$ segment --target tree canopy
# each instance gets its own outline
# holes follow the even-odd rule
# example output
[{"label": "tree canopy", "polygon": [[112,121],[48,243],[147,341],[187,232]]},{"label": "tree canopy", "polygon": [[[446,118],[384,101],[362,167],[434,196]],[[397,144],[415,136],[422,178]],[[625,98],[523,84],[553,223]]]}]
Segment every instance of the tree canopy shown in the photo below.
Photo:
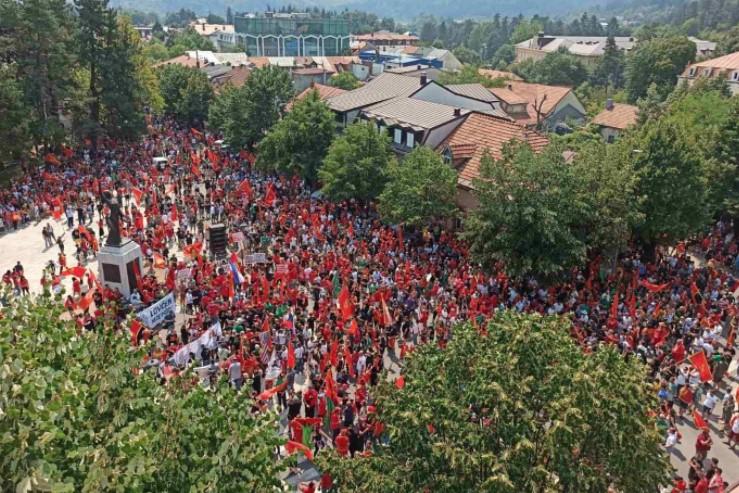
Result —
[{"label": "tree canopy", "polygon": [[213,91],[208,81],[206,74],[196,68],[187,67],[177,64],[171,64],[158,68],[157,74],[166,112],[174,117],[183,124],[194,126],[200,125],[207,119],[210,102],[213,96]]},{"label": "tree canopy", "polygon": [[361,85],[357,78],[353,73],[349,72],[342,72],[333,76],[329,80],[329,84],[334,87],[340,88],[349,91],[357,88]]},{"label": "tree canopy", "polygon": [[635,102],[646,95],[651,84],[656,84],[659,93],[664,99],[676,84],[677,77],[689,63],[695,60],[696,52],[696,45],[685,37],[681,36],[671,36],[667,37],[658,37],[639,41],[636,46],[629,54],[626,61],[625,77],[626,81],[625,86],[630,102]]},{"label": "tree canopy", "polygon": [[295,102],[290,111],[270,129],[265,137],[259,144],[258,164],[262,167],[289,174],[298,174],[311,184],[316,184],[318,169],[331,143],[335,133],[335,123],[334,116],[326,103],[321,100],[318,92],[314,90]]},{"label": "tree canopy", "polygon": [[404,385],[400,390],[390,382],[382,382],[374,393],[377,417],[385,426],[387,445],[375,447],[371,456],[347,460],[332,454],[318,456],[321,467],[330,473],[339,490],[366,493],[394,491],[478,492],[604,492],[612,485],[618,492],[651,493],[655,485],[668,483],[672,469],[661,446],[662,439],[648,410],[657,405],[656,397],[644,380],[645,368],[636,358],[626,359],[612,346],[604,346],[588,355],[570,338],[568,319],[515,314],[507,310],[494,317],[482,334],[469,324],[458,327],[445,350],[432,343],[419,346],[407,359],[403,373]]},{"label": "tree canopy", "polygon": [[113,330],[112,321],[104,320],[94,332],[78,334],[74,322],[62,319],[64,308],[61,303],[48,298],[26,299],[5,306],[0,324],[0,352],[3,362],[0,372],[0,454],[0,490],[7,491],[97,492],[102,491],[270,491],[279,485],[277,477],[286,463],[275,461],[274,451],[280,442],[276,432],[276,420],[273,414],[253,415],[245,411],[244,397],[230,389],[225,381],[213,393],[192,382],[192,374],[174,378],[162,386],[151,370],[139,371],[144,351],[130,348],[129,338]]},{"label": "tree canopy", "polygon": [[453,216],[456,211],[455,203],[457,178],[456,171],[442,161],[437,153],[425,146],[418,146],[400,161],[391,161],[387,173],[387,183],[379,198],[379,211],[384,220],[393,223],[402,223],[410,225],[421,225]]},{"label": "tree canopy", "polygon": [[353,198],[365,201],[374,199],[381,193],[385,185],[387,169],[394,158],[389,135],[379,131],[374,123],[359,121],[346,128],[343,133],[333,141],[318,173],[323,186],[321,190],[330,200],[339,201]]}]

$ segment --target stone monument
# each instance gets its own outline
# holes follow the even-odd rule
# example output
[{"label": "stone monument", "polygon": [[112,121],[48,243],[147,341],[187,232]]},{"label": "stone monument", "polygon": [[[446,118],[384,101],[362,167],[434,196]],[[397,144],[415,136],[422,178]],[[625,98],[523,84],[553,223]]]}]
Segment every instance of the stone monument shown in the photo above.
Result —
[{"label": "stone monument", "polygon": [[117,289],[126,299],[137,287],[137,269],[139,274],[143,271],[141,262],[142,254],[140,246],[135,242],[129,239],[122,240],[120,230],[120,220],[121,216],[120,205],[116,197],[111,192],[107,191],[102,194],[102,200],[111,211],[106,219],[108,234],[105,244],[98,253],[99,277],[105,286],[111,289]]}]

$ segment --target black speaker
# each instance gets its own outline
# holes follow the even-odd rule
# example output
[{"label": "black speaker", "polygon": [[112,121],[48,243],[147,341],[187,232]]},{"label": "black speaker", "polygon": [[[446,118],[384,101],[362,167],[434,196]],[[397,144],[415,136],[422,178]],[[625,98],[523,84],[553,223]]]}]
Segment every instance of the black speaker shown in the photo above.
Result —
[{"label": "black speaker", "polygon": [[209,244],[211,253],[215,255],[225,255],[227,247],[227,235],[226,226],[222,224],[214,224],[209,227]]}]

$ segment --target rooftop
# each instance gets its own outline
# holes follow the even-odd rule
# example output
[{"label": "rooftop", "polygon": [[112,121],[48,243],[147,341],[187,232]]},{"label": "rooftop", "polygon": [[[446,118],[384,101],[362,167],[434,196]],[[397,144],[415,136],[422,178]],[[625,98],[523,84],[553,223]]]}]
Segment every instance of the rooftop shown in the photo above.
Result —
[{"label": "rooftop", "polygon": [[391,41],[420,41],[417,36],[409,34],[399,34],[384,30],[371,33],[359,34],[354,36],[355,39],[360,42],[370,42],[374,40]]},{"label": "rooftop", "polygon": [[[561,48],[565,48],[572,54],[583,56],[600,56],[604,54],[604,50],[606,45],[607,37],[573,36],[540,35],[516,44],[517,48],[529,49],[543,51],[549,53],[555,52]],[[619,49],[627,51],[632,49],[637,41],[632,37],[614,37],[616,45]]]},{"label": "rooftop", "polygon": [[592,124],[616,129],[623,130],[637,123],[639,110],[638,107],[626,104],[614,103],[612,109],[605,109],[592,120]]},{"label": "rooftop", "polygon": [[234,25],[228,24],[210,24],[206,23],[192,22],[190,25],[197,33],[203,36],[208,36],[217,32],[233,33],[235,32]]},{"label": "rooftop", "polygon": [[404,76],[399,74],[394,74],[385,72],[362,87],[331,98],[327,101],[332,110],[339,112],[344,112],[365,107],[395,98],[402,97],[407,97],[421,87],[418,78]]},{"label": "rooftop", "polygon": [[[409,127],[415,130],[428,130],[442,125],[469,113],[469,110],[460,110],[451,106],[404,97],[399,97],[372,106],[364,110],[364,114],[368,117],[381,120],[388,126],[397,125]],[[460,114],[454,114],[457,110]]]},{"label": "rooftop", "polygon": [[[731,70],[735,70],[739,69],[739,51],[724,56],[699,62],[691,64],[689,68],[706,68]],[[686,69],[687,74],[690,69]]]},{"label": "rooftop", "polygon": [[572,92],[572,88],[557,86],[551,86],[539,84],[528,83],[520,81],[509,81],[505,88],[493,88],[489,89],[495,96],[508,105],[520,104],[527,103],[526,112],[521,114],[511,114],[511,117],[520,123],[525,124],[533,124],[537,123],[537,108],[543,116],[547,116],[555,109],[562,99]]},{"label": "rooftop", "polygon": [[497,102],[500,100],[492,94],[489,90],[479,83],[469,83],[467,84],[454,84],[446,85],[445,87],[455,94],[486,102]]},{"label": "rooftop", "polygon": [[311,86],[307,88],[295,97],[295,99],[288,104],[288,111],[292,106],[295,101],[300,100],[304,98],[312,91],[317,91],[321,100],[324,101],[332,97],[337,96],[346,92],[346,90],[339,88],[331,86],[316,83]]},{"label": "rooftop", "polygon": [[463,123],[452,132],[445,142],[441,144],[440,149],[449,149],[456,164],[460,161],[464,161],[459,169],[458,184],[469,188],[473,187],[473,180],[479,178],[481,161],[486,149],[495,160],[501,158],[504,145],[513,140],[517,140],[529,143],[534,151],[539,152],[547,146],[550,141],[544,135],[527,129],[520,125],[498,117],[474,112],[470,114]]}]

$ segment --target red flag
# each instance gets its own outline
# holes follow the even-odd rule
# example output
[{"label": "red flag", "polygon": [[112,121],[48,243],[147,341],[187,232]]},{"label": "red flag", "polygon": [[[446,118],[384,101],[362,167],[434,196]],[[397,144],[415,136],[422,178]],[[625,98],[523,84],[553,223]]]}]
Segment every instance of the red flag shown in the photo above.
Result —
[{"label": "red flag", "polygon": [[395,386],[398,390],[402,390],[403,389],[405,385],[405,381],[403,376],[402,375],[398,377],[397,377],[394,382]]},{"label": "red flag", "polygon": [[701,351],[689,356],[688,359],[693,366],[699,371],[700,377],[702,382],[707,382],[712,380],[712,374],[706,355],[703,351]]},{"label": "red flag", "polygon": [[154,268],[159,269],[164,269],[166,266],[166,262],[163,256],[158,253],[154,252],[152,256],[153,258],[153,264]]},{"label": "red flag", "polygon": [[77,304],[77,308],[83,311],[89,308],[92,303],[95,290],[94,288],[88,290],[88,292],[79,300]]},{"label": "red flag", "polygon": [[701,430],[705,429],[709,429],[708,423],[703,419],[701,415],[697,409],[696,408],[693,412],[693,416],[694,422],[697,428]]},{"label": "red flag", "polygon": [[57,166],[61,164],[56,155],[52,153],[49,153],[45,155],[44,160],[47,164],[49,164]]},{"label": "red flag", "polygon": [[134,187],[131,191],[138,206],[139,205],[140,205],[142,197],[143,197],[143,191],[139,189]]},{"label": "red flag", "polygon": [[344,358],[345,364],[352,379],[356,378],[356,370],[354,365],[351,351],[347,344],[344,347]]},{"label": "red flag", "polygon": [[338,395],[336,389],[336,384],[333,377],[331,368],[328,368],[324,379],[325,385],[325,390],[326,396],[332,400],[335,404],[339,403]]},{"label": "red flag", "polygon": [[198,139],[202,139],[203,137],[203,133],[194,128],[191,128],[191,133],[194,137]]},{"label": "red flag", "polygon": [[130,327],[131,337],[131,344],[135,347],[137,344],[138,336],[140,332],[143,328],[143,324],[137,319],[134,319]]},{"label": "red flag", "polygon": [[291,369],[295,368],[296,364],[295,357],[295,353],[292,341],[288,341],[287,346],[287,367]]},{"label": "red flag", "polygon": [[62,215],[63,212],[61,207],[59,206],[53,208],[52,213],[53,218],[58,221],[59,220],[61,219]]},{"label": "red flag", "polygon": [[192,259],[193,258],[197,257],[200,253],[202,246],[202,242],[197,242],[190,245],[186,245],[183,249],[183,253],[188,257]]},{"label": "red flag", "polygon": [[618,318],[619,295],[618,291],[617,290],[614,296],[610,309],[610,318],[614,320]]},{"label": "red flag", "polygon": [[690,288],[691,295],[691,299],[695,304],[695,296],[699,294],[699,289],[694,281],[693,283],[692,281]]},{"label": "red flag", "polygon": [[136,260],[132,263],[134,275],[136,281],[137,287],[137,289],[141,289],[143,285],[143,283],[140,271],[139,262],[140,261]]},{"label": "red flag", "polygon": [[280,392],[284,391],[287,387],[287,382],[283,382],[283,383],[266,390],[257,396],[257,400],[265,401],[271,399],[275,395]]},{"label": "red flag", "polygon": [[272,207],[273,206],[276,199],[276,196],[273,184],[271,183],[270,183],[267,188],[263,201],[265,205]]},{"label": "red flag", "polygon": [[174,222],[178,222],[179,220],[178,211],[176,205],[172,204],[170,211],[170,219]]},{"label": "red flag", "polygon": [[244,179],[239,186],[239,192],[244,195],[247,195],[247,197],[251,197],[252,193],[252,190],[251,185],[248,179]]},{"label": "red flag", "polygon": [[66,269],[61,273],[62,277],[73,276],[79,278],[83,278],[88,269],[80,265],[75,267]]},{"label": "red flag", "polygon": [[294,441],[288,441],[285,445],[285,449],[289,456],[298,451],[299,451],[305,455],[308,460],[313,460],[313,455],[311,450],[302,443]]},{"label": "red flag", "polygon": [[666,289],[670,286],[670,283],[665,283],[660,285],[651,283],[650,282],[646,280],[642,280],[640,283],[641,285],[651,292],[656,293],[658,293]]},{"label": "red flag", "polygon": [[361,336],[356,319],[352,319],[349,329],[346,329],[345,332],[352,335],[352,336],[356,338]]},{"label": "red flag", "polygon": [[341,290],[338,297],[338,302],[342,317],[345,321],[350,319],[353,315],[353,307],[350,294],[348,289],[345,285]]},{"label": "red flag", "polygon": [[330,344],[329,353],[329,358],[332,366],[336,367],[337,365],[338,367],[338,341],[334,339],[333,339]]}]

